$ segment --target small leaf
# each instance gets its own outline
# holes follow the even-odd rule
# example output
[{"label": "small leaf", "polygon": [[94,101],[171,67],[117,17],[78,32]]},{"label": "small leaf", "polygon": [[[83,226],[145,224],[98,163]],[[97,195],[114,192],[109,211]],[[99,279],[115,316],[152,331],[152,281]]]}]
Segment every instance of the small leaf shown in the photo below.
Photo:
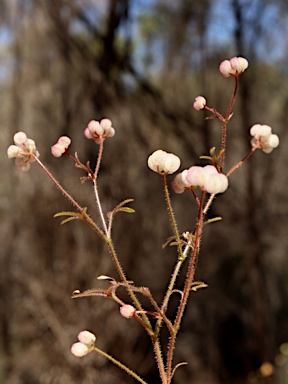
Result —
[{"label": "small leaf", "polygon": [[116,208],[119,208],[129,203],[134,201],[134,199],[130,198],[131,199],[126,199],[120,203],[118,204]]},{"label": "small leaf", "polygon": [[64,220],[62,220],[60,224],[62,225],[73,220],[76,220],[80,218],[78,217],[70,217]]},{"label": "small leaf", "polygon": [[56,213],[53,217],[69,216],[75,216],[73,217],[79,216],[79,213],[71,211],[61,211],[63,212]]},{"label": "small leaf", "polygon": [[162,249],[166,248],[174,239],[175,241],[175,236],[171,236],[171,238],[170,236],[164,244],[162,244]]},{"label": "small leaf", "polygon": [[213,159],[215,155],[215,147],[212,147],[210,150],[210,155]]},{"label": "small leaf", "polygon": [[180,362],[182,363],[178,363],[174,368],[172,372],[171,378],[173,378],[174,375],[176,371],[180,366],[186,365],[189,363],[187,362]]},{"label": "small leaf", "polygon": [[220,217],[217,217],[209,219],[203,223],[203,226],[214,222],[220,221],[223,219]]},{"label": "small leaf", "polygon": [[232,117],[234,114],[234,112],[232,112],[229,116],[227,120],[229,121]]},{"label": "small leaf", "polygon": [[116,282],[115,279],[105,275],[101,275],[96,278],[99,280],[106,280]]},{"label": "small leaf", "polygon": [[210,156],[209,156],[203,155],[198,158],[203,159],[214,161],[213,160]]},{"label": "small leaf", "polygon": [[191,286],[191,290],[194,291],[198,291],[199,289],[208,287],[209,286],[205,283],[200,281],[195,281],[197,282],[193,282]]},{"label": "small leaf", "polygon": [[135,210],[131,208],[127,207],[125,207],[117,209],[117,212],[121,212],[119,211],[123,212],[130,213],[135,213]]}]

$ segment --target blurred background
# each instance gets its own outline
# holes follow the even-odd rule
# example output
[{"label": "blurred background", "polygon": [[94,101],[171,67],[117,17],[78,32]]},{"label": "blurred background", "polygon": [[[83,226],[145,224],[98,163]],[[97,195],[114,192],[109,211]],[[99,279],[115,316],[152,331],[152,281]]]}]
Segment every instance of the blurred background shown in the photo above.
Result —
[{"label": "blurred background", "polygon": [[[217,198],[210,212],[211,217],[221,215],[223,221],[206,227],[196,277],[210,286],[192,294],[175,351],[175,364],[186,360],[189,365],[179,368],[174,379],[174,384],[288,383],[288,309],[287,206],[288,2],[281,0],[0,0],[0,121],[1,125],[0,234],[0,383],[11,384],[117,384],[133,384],[134,380],[95,353],[78,360],[70,354],[70,348],[80,330],[87,329],[96,334],[98,346],[133,368],[150,384],[160,383],[148,337],[135,321],[122,318],[115,303],[98,297],[73,300],[69,297],[74,290],[100,287],[97,275],[118,277],[105,247],[87,225],[74,221],[60,227],[60,219],[52,218],[55,213],[72,208],[35,163],[27,174],[17,171],[5,153],[16,131],[24,131],[35,140],[42,160],[65,187],[97,219],[92,188],[88,183],[81,185],[79,179],[83,175],[68,158],[54,159],[49,148],[64,134],[72,138],[71,153],[77,152],[81,160],[95,165],[97,149],[93,141],[84,139],[83,130],[91,119],[111,118],[116,131],[115,137],[106,141],[103,162],[99,178],[99,189],[106,212],[125,198],[134,198],[135,215],[117,214],[114,224],[114,241],[128,277],[138,285],[148,286],[159,302],[164,292],[176,257],[175,248],[162,250],[161,245],[172,235],[162,190],[161,178],[148,169],[146,162],[152,151],[159,148],[177,154],[182,160],[181,169],[206,162],[198,159],[213,146],[220,148],[220,123],[204,119],[207,114],[192,109],[195,96],[204,95],[210,105],[225,114],[234,86],[233,78],[222,78],[218,70],[221,60],[243,55],[251,64],[241,79],[233,117],[229,125],[226,170],[242,158],[250,149],[249,128],[256,123],[271,125],[280,138],[280,146],[268,156],[259,150],[236,172],[231,175],[229,191]],[[171,195],[181,232],[194,229],[196,205],[189,194]],[[177,304],[172,301],[171,314]],[[179,287],[184,276],[179,277]]]}]

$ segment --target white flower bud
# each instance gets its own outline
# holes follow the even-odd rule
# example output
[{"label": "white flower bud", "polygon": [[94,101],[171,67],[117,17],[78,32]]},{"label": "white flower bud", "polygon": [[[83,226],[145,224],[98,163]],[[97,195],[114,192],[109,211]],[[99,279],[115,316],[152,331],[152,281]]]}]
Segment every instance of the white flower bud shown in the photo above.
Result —
[{"label": "white flower bud", "polygon": [[78,343],[74,343],[71,348],[71,352],[74,356],[78,357],[82,357],[88,354],[90,351],[86,344],[80,343],[82,342],[76,342]]},{"label": "white flower bud", "polygon": [[92,333],[88,331],[84,330],[86,331],[81,331],[78,335],[78,340],[82,343],[87,345],[90,346],[94,344],[96,340],[96,336]]},{"label": "white flower bud", "polygon": [[135,317],[136,313],[136,310],[132,305],[126,304],[120,307],[120,313],[123,317],[127,318],[131,318]]}]

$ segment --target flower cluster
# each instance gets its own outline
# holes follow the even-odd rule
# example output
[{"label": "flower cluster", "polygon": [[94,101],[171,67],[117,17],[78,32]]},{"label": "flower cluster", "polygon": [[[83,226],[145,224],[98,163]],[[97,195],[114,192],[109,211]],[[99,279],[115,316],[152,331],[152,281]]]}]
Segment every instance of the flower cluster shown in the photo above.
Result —
[{"label": "flower cluster", "polygon": [[179,158],[175,155],[171,153],[168,153],[162,150],[156,150],[153,154],[149,156],[148,161],[148,165],[150,169],[157,173],[162,174],[171,174],[175,172],[179,169],[181,162]]},{"label": "flower cluster", "polygon": [[221,62],[219,69],[220,73],[225,77],[233,76],[236,77],[243,73],[248,67],[248,62],[245,58],[241,57],[233,57],[232,59]]},{"label": "flower cluster", "polygon": [[78,338],[79,342],[73,344],[71,348],[71,352],[74,356],[78,357],[82,357],[86,355],[92,351],[96,340],[96,336],[92,333],[88,331],[83,331],[78,334]]},{"label": "flower cluster", "polygon": [[59,138],[56,144],[51,147],[51,152],[54,157],[60,157],[66,152],[68,148],[71,143],[71,139],[70,138],[66,136],[63,136]]},{"label": "flower cluster", "polygon": [[276,134],[272,134],[272,130],[270,126],[266,125],[265,125],[256,124],[251,127],[250,132],[251,136],[253,136],[253,138],[251,141],[252,148],[256,145],[260,144],[261,149],[266,153],[270,153],[275,148],[279,145],[279,138]]},{"label": "flower cluster", "polygon": [[228,178],[223,174],[218,172],[216,168],[212,165],[208,165],[203,167],[197,166],[193,166],[188,169],[183,171],[175,177],[172,183],[172,189],[177,193],[183,193],[185,189],[189,189],[198,187],[207,192],[212,194],[216,194],[225,192],[228,187]]},{"label": "flower cluster", "polygon": [[115,135],[115,131],[113,127],[112,128],[112,124],[111,120],[105,118],[100,121],[100,122],[93,120],[88,123],[88,125],[84,131],[84,135],[89,139],[93,139],[98,145],[100,142],[100,137],[103,139],[110,137],[112,137]]},{"label": "flower cluster", "polygon": [[23,171],[28,171],[30,168],[30,163],[35,161],[35,157],[39,157],[39,154],[36,148],[35,142],[31,139],[27,138],[26,134],[23,132],[17,132],[14,136],[14,141],[15,145],[10,145],[7,151],[8,158],[15,158],[15,164],[17,169]]}]

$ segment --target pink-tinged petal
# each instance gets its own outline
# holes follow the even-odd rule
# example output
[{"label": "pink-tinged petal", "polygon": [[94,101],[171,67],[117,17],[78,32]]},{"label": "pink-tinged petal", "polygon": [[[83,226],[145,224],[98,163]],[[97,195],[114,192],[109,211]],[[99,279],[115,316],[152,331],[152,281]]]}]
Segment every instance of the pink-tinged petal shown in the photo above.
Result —
[{"label": "pink-tinged petal", "polygon": [[231,72],[233,72],[231,66],[230,62],[229,60],[225,60],[220,64],[219,69],[220,73],[225,77],[227,77],[231,76]]}]

